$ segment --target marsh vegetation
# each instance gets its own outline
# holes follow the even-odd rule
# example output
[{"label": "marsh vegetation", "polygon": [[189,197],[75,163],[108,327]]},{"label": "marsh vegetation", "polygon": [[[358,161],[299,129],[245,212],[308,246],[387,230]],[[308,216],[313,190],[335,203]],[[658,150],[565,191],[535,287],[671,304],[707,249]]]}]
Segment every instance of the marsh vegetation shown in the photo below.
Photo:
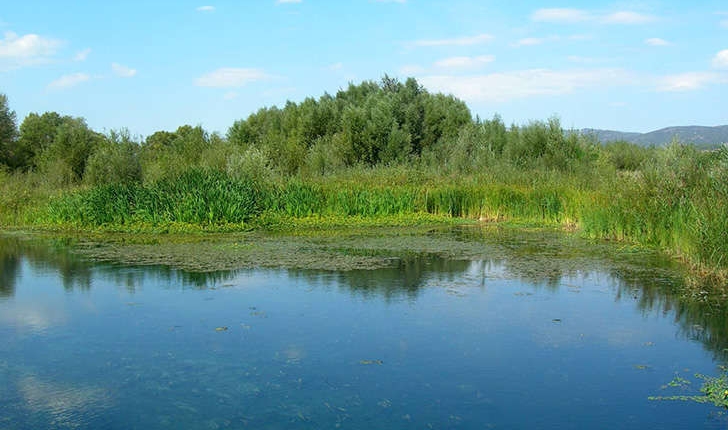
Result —
[{"label": "marsh vegetation", "polygon": [[107,231],[240,231],[254,229],[276,230],[318,226],[431,224],[481,220],[566,227],[593,238],[614,239],[658,248],[689,262],[699,272],[724,282],[728,257],[728,147],[703,150],[679,141],[664,147],[643,147],[624,142],[598,143],[594,137],[563,129],[558,118],[507,126],[498,115],[490,119],[473,118],[466,104],[451,96],[429,93],[412,78],[402,82],[386,76],[379,82],[366,81],[315,99],[263,109],[234,123],[224,136],[208,132],[199,126],[183,125],[173,132],[159,131],[143,139],[122,130],[101,134],[90,129],[83,120],[50,112],[28,115],[19,126],[3,95],[0,126],[0,225],[59,229],[99,229]]}]

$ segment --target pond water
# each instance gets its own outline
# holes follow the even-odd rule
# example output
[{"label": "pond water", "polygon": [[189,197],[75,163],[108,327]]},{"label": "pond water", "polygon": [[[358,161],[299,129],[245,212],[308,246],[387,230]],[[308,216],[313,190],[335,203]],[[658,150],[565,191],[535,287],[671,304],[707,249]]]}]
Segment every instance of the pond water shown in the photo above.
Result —
[{"label": "pond water", "polygon": [[[678,273],[641,255],[632,267],[600,257],[566,271],[548,271],[538,265],[524,270],[540,247],[528,241],[511,246],[509,252],[475,260],[445,258],[434,253],[389,257],[390,267],[341,271],[262,269],[196,273],[163,267],[90,262],[65,248],[19,237],[0,237],[0,428],[171,428],[175,429],[262,428],[422,429],[551,428],[725,428],[727,420],[717,407],[688,401],[653,401],[647,397],[698,394],[701,382],[694,374],[716,375],[726,346],[724,312],[703,308],[674,295]],[[669,385],[677,376],[688,382]]]}]

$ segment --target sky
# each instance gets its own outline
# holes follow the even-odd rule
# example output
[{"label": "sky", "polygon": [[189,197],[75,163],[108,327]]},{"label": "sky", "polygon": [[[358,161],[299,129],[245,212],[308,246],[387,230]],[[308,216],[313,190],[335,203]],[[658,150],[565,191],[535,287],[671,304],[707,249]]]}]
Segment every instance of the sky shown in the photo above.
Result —
[{"label": "sky", "polygon": [[642,132],[675,125],[728,125],[728,2],[722,1],[566,1],[556,2],[457,0],[306,0],[44,1],[7,1],[0,9],[0,88],[20,121],[29,113],[52,111],[83,118],[97,131],[126,128],[134,134],[145,136],[159,130],[173,130],[185,123],[224,133],[235,122],[262,108],[338,92],[353,83],[390,76],[402,79],[413,76],[430,91],[451,94],[466,101],[473,114],[487,119],[498,113],[508,125],[558,116],[565,128],[596,128]]}]

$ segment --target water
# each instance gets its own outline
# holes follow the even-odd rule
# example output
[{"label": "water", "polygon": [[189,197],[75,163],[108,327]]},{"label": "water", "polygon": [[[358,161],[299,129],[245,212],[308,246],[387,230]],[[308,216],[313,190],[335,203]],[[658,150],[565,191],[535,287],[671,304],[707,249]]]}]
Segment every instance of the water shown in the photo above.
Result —
[{"label": "water", "polygon": [[[701,382],[694,373],[716,374],[725,345],[725,314],[682,301],[669,293],[677,280],[662,268],[642,267],[632,272],[607,260],[568,271],[537,275],[523,267],[536,251],[513,245],[514,254],[473,261],[411,255],[384,269],[336,272],[265,269],[197,274],[160,267],[134,267],[86,262],[63,248],[7,236],[0,243],[0,428],[173,428],[216,429],[220,428],[465,429],[504,428],[724,428],[727,421],[716,406],[684,401],[652,401],[647,397],[697,393]],[[692,382],[686,387],[665,387],[677,375]]]}]

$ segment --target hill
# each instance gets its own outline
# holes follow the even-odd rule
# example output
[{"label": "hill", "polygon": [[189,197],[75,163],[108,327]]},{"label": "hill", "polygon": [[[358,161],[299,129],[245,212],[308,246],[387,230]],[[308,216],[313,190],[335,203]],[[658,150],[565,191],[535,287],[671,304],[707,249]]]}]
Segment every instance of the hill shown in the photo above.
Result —
[{"label": "hill", "polygon": [[682,126],[668,127],[646,133],[623,132],[619,131],[594,129],[582,129],[580,133],[595,135],[598,140],[604,143],[619,140],[623,140],[637,144],[647,146],[652,145],[661,146],[669,143],[675,138],[684,143],[692,143],[701,146],[716,146],[724,143],[728,143],[728,125],[711,127],[703,126]]}]

